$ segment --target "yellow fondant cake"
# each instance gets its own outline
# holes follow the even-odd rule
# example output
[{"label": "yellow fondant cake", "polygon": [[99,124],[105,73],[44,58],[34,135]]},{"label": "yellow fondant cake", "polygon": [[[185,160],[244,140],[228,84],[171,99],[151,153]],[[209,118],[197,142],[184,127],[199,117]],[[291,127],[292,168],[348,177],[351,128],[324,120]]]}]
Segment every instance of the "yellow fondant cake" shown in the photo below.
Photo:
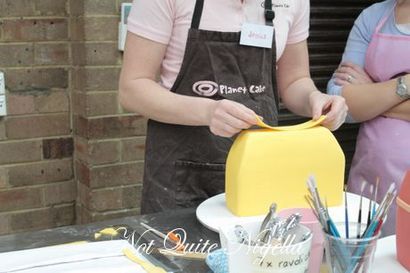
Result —
[{"label": "yellow fondant cake", "polygon": [[321,195],[326,198],[329,206],[336,206],[342,203],[345,163],[345,159],[342,149],[333,135],[327,128],[318,125],[324,118],[315,122],[311,121],[300,125],[281,127],[270,127],[261,123],[265,129],[253,129],[243,131],[236,139],[228,155],[226,167],[226,201],[228,209],[237,216],[249,216],[266,214],[272,202],[279,204],[281,209],[292,207],[309,207],[304,197],[307,192],[306,181],[310,175],[315,176]]}]

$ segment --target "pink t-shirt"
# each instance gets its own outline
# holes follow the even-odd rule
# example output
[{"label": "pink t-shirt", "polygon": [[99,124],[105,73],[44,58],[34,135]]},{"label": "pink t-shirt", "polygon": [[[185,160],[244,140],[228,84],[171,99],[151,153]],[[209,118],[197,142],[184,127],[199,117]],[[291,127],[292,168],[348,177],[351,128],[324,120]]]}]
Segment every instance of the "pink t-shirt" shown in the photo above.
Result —
[{"label": "pink t-shirt", "polygon": [[[134,0],[132,9],[128,18],[128,31],[145,38],[168,45],[161,69],[161,82],[164,87],[171,88],[179,72],[182,62],[188,33],[196,0]],[[203,12],[199,29],[235,32],[240,31],[243,23],[247,22],[261,24],[265,24],[263,0],[241,0],[205,0]],[[307,39],[309,32],[309,26],[310,0],[272,0],[275,13],[274,25],[276,32],[277,60],[283,54],[286,44],[294,44]]]}]

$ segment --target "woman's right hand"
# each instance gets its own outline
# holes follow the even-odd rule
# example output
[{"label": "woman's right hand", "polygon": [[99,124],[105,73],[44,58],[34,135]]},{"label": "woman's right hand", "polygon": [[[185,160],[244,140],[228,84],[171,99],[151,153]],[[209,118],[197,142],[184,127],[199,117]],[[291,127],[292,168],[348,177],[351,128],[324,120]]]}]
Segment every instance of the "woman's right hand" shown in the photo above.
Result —
[{"label": "woman's right hand", "polygon": [[239,103],[233,101],[227,100],[221,100],[212,102],[209,109],[208,116],[208,125],[212,133],[218,136],[227,137],[231,137],[240,132],[241,130],[250,128],[252,126],[257,124],[256,115],[254,111]]},{"label": "woman's right hand", "polygon": [[369,84],[374,82],[371,78],[363,68],[353,63],[349,62],[342,62],[334,74],[335,82],[337,85],[344,86],[350,84]]}]

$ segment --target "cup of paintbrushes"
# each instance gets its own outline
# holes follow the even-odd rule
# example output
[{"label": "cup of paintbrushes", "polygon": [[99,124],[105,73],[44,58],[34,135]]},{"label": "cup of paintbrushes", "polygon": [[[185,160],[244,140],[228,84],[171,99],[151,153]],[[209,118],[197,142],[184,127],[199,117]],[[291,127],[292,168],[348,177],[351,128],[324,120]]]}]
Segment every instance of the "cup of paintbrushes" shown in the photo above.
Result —
[{"label": "cup of paintbrushes", "polygon": [[[374,255],[377,245],[379,235],[370,237],[364,236],[358,239],[356,237],[352,238],[345,238],[326,233],[325,238],[326,262],[330,273],[371,273],[372,267],[374,260]],[[349,229],[355,234],[357,233],[357,229],[360,228],[359,234],[363,234],[366,229],[366,225],[364,224],[358,226],[354,221],[349,224]],[[341,223],[336,223],[335,226],[341,231],[345,229],[345,222]]]}]

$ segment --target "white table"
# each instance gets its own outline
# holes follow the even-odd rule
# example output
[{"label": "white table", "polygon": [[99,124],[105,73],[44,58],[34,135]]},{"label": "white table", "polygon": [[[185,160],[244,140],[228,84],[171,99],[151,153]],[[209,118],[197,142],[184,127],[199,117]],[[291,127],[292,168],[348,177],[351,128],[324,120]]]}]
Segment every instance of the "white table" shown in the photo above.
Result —
[{"label": "white table", "polygon": [[409,273],[410,271],[406,270],[396,259],[396,236],[390,236],[380,239],[378,242],[377,249],[375,255],[375,260],[372,273]]}]

